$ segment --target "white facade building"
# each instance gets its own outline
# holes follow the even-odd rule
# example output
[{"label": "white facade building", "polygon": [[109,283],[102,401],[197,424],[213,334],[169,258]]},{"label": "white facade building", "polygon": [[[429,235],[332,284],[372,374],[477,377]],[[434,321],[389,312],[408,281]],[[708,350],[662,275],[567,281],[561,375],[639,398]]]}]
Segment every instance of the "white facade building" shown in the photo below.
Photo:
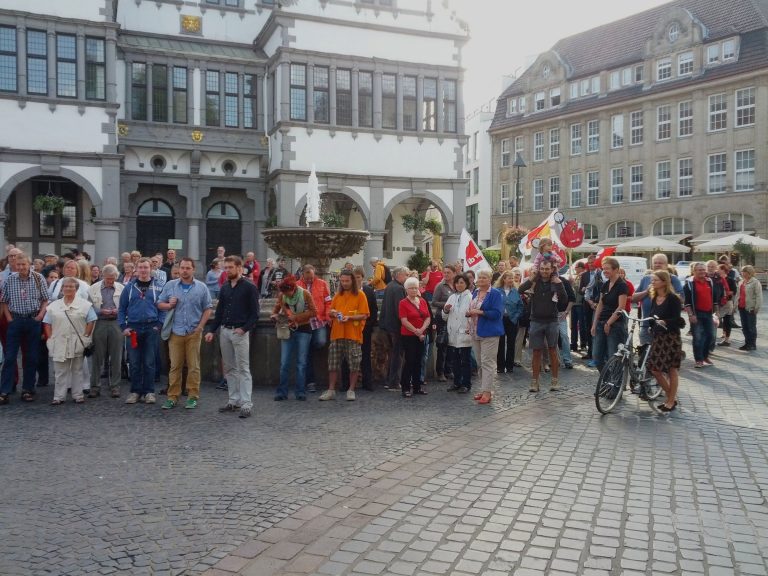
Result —
[{"label": "white facade building", "polygon": [[[0,133],[0,233],[32,253],[62,252],[73,246],[94,252],[97,259],[136,247],[146,254],[165,249],[172,238],[183,242],[182,254],[208,260],[219,244],[234,254],[253,249],[262,260],[268,252],[259,232],[269,225],[294,226],[302,224],[307,178],[314,163],[325,198],[325,209],[339,213],[349,227],[367,229],[372,234],[364,255],[386,256],[392,264],[405,262],[414,248],[413,236],[402,231],[400,215],[436,208],[443,218],[445,254],[455,253],[465,217],[465,182],[462,167],[463,121],[461,51],[468,34],[444,2],[428,0],[307,0],[276,3],[266,0],[103,0],[23,2],[8,0],[0,6],[0,112],[7,128]],[[62,215],[38,214],[31,209],[35,195],[50,193],[64,196],[68,203]]]},{"label": "white facade building", "polygon": [[496,244],[496,240],[491,235],[491,221],[492,199],[491,189],[492,175],[492,164],[491,160],[492,148],[491,136],[488,132],[494,117],[496,103],[494,99],[466,117],[465,128],[468,138],[464,153],[464,176],[468,183],[466,194],[466,222],[465,226],[478,244],[484,248]]}]

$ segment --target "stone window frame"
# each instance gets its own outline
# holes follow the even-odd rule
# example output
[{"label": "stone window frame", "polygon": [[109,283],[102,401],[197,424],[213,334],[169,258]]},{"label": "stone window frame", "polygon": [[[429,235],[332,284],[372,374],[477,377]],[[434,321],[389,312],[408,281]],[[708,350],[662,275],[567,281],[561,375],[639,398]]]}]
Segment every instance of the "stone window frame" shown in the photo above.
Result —
[{"label": "stone window frame", "polygon": [[587,206],[599,206],[600,177],[600,172],[596,170],[587,172]]},{"label": "stone window frame", "polygon": [[[733,189],[737,192],[750,192],[755,190],[755,181],[756,153],[754,148],[734,150],[734,182]],[[751,158],[750,166],[744,167],[744,155],[749,155]],[[748,186],[740,185],[740,178],[748,178]]]},{"label": "stone window frame", "polygon": [[5,30],[12,34],[12,44],[13,50],[0,50],[0,57],[9,63],[7,76],[13,79],[13,89],[8,89],[0,88],[0,93],[6,93],[13,94],[18,91],[19,81],[19,76],[18,71],[19,67],[18,48],[18,34],[16,26],[6,25],[0,25],[0,30]]},{"label": "stone window frame", "polygon": [[[690,137],[693,136],[694,128],[694,106],[692,100],[687,100],[678,103],[678,138]],[[684,111],[689,113],[684,116]]]},{"label": "stone window frame", "polygon": [[511,161],[510,142],[509,138],[505,138],[500,141],[500,164],[502,168],[511,166]]},{"label": "stone window frame", "polygon": [[[600,149],[600,123],[599,119],[594,119],[587,121],[587,154],[595,153],[599,153]],[[597,128],[593,132],[593,127]]]},{"label": "stone window frame", "polygon": [[630,166],[630,173],[629,202],[641,202],[644,198],[644,166],[641,164]]},{"label": "stone window frame", "polygon": [[[735,91],[735,127],[747,127],[755,125],[756,111],[756,100],[757,92],[755,86],[750,86]],[[746,104],[740,102],[743,93],[748,92],[752,95],[750,99]]]},{"label": "stone window frame", "polygon": [[[56,85],[56,96],[60,98],[73,99],[77,99],[77,87],[79,75],[78,70],[77,35],[58,31],[55,35]],[[61,80],[64,75],[62,72],[62,66],[72,66],[74,74],[74,94],[70,95],[61,93],[62,88],[62,84]],[[74,56],[68,56],[62,55],[62,48],[60,41],[66,38],[71,39],[74,49]]]},{"label": "stone window frame", "polygon": [[508,182],[500,183],[500,214],[510,214],[510,206],[513,200],[510,196],[510,187]]},{"label": "stone window frame", "polygon": [[610,119],[611,125],[611,149],[614,150],[623,148],[625,143],[624,130],[624,113],[612,115]]},{"label": "stone window frame", "polygon": [[569,190],[570,194],[570,208],[578,208],[581,206],[582,198],[582,189],[583,181],[581,173],[570,174],[570,186]]},{"label": "stone window frame", "polygon": [[[15,61],[15,90],[0,90],[0,98],[23,99],[30,101],[48,103],[53,111],[56,105],[72,105],[83,106],[111,107],[116,105],[118,101],[111,99],[117,94],[108,92],[107,87],[114,84],[113,72],[117,69],[116,62],[117,32],[115,28],[96,22],[69,21],[62,19],[54,19],[41,15],[28,15],[20,25],[14,14],[0,14],[0,26],[15,30],[16,50],[13,54],[8,52],[2,53],[7,56],[13,56]],[[50,35],[67,34],[76,36],[77,72],[76,97],[62,97],[57,95],[57,81],[56,42],[49,42]],[[47,89],[45,93],[28,92],[26,82],[20,82],[19,78],[29,78],[26,57],[27,33],[30,29],[46,33],[47,59]],[[104,44],[104,98],[87,97],[85,66],[85,43],[87,38],[102,40]],[[23,47],[25,51],[19,51],[19,46]]]},{"label": "stone window frame", "polygon": [[677,162],[677,181],[678,185],[677,190],[677,198],[693,197],[694,189],[694,180],[693,157],[687,157],[685,158],[679,158]]},{"label": "stone window frame", "polygon": [[556,209],[560,207],[561,187],[560,176],[553,176],[549,178],[549,192],[548,196],[549,202],[549,209],[552,210]]},{"label": "stone window frame", "polygon": [[[630,146],[635,146],[642,145],[644,141],[644,114],[643,110],[630,111],[629,118],[630,116]],[[639,119],[639,121],[635,121]]]},{"label": "stone window frame", "polygon": [[[651,235],[660,237],[667,236],[693,233],[693,228],[689,219],[680,217],[670,216],[672,217],[664,217],[653,222],[651,230]],[[664,232],[667,227],[668,231]]]},{"label": "stone window frame", "polygon": [[533,159],[534,162],[541,162],[545,160],[544,151],[544,145],[545,141],[544,136],[544,131],[538,131],[533,134],[533,152],[534,150]]},{"label": "stone window frame", "polygon": [[556,127],[549,130],[549,160],[558,159],[560,156],[560,128]]},{"label": "stone window frame", "polygon": [[707,100],[708,110],[708,132],[717,132],[727,130],[728,124],[728,97],[726,92],[709,95]]},{"label": "stone window frame", "polygon": [[570,142],[570,156],[577,156],[582,154],[583,150],[582,142],[583,136],[582,123],[574,123],[569,126]]},{"label": "stone window frame", "polygon": [[[303,121],[282,117],[268,128],[269,133],[276,131],[279,124],[299,125],[308,128],[329,129],[332,135],[337,131],[350,131],[354,135],[360,132],[373,133],[377,139],[383,134],[394,134],[401,138],[405,136],[413,136],[415,132],[403,130],[401,79],[406,75],[415,75],[417,79],[417,108],[418,118],[416,134],[420,142],[424,137],[437,138],[440,142],[447,136],[453,138],[464,131],[463,101],[461,97],[462,72],[458,67],[369,58],[356,56],[325,55],[298,49],[280,51],[279,56],[268,65],[267,74],[274,74],[275,69],[296,64],[330,66],[331,72],[330,84],[332,89],[331,102],[334,98],[335,90],[334,80],[337,68],[352,69],[353,127],[340,125],[336,122],[335,109],[331,111],[331,121],[329,125],[316,125],[311,118]],[[423,129],[423,80],[427,77],[438,77],[437,132],[428,132]],[[395,96],[396,128],[383,128],[382,79],[383,75],[394,75],[396,83]],[[361,126],[359,115],[361,111],[359,73],[373,73],[372,106],[373,126]],[[446,131],[441,87],[444,81],[454,81],[456,85],[456,131]],[[283,74],[282,94],[288,87],[286,74]]]},{"label": "stone window frame", "polygon": [[533,180],[532,198],[533,196],[532,208],[534,212],[544,210],[544,178],[539,178]]},{"label": "stone window frame", "polygon": [[[661,160],[656,162],[656,200],[666,200],[672,198],[672,174],[671,169],[672,165],[671,160]],[[663,169],[666,164],[666,170]]]},{"label": "stone window frame", "polygon": [[[707,174],[708,178],[707,185],[707,194],[722,194],[728,192],[727,179],[727,153],[723,152],[712,153],[707,155]],[[712,185],[717,183],[718,181],[720,185]]]},{"label": "stone window frame", "polygon": [[[642,224],[636,220],[624,220],[614,221],[609,224],[606,229],[606,238],[636,238],[642,236]],[[624,234],[619,234],[620,229],[625,229],[631,232],[630,233]]]},{"label": "stone window frame", "polygon": [[611,168],[611,193],[610,204],[620,204],[624,202],[624,168],[622,167]]},{"label": "stone window frame", "polygon": [[656,141],[659,142],[671,140],[672,134],[672,108],[670,104],[664,104],[656,107]]},{"label": "stone window frame", "polygon": [[[49,73],[52,62],[48,61],[51,56],[55,59],[55,50],[53,56],[48,45],[48,38],[47,31],[31,27],[26,30],[25,42],[26,54],[26,74],[27,80],[26,87],[27,93],[39,96],[51,95],[51,89],[49,79]],[[33,62],[41,62],[44,67],[42,81],[40,85],[40,90],[33,90],[32,86],[36,83],[29,71]],[[42,35],[42,40],[43,53],[32,53],[32,34],[38,35]]]}]

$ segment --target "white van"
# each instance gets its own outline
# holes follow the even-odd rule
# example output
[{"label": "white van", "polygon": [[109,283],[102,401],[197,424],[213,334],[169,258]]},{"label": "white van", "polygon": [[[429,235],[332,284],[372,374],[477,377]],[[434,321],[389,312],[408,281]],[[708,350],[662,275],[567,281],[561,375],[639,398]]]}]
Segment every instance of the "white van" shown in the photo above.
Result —
[{"label": "white van", "polygon": [[[639,283],[650,267],[647,259],[642,257],[623,256],[619,255],[613,255],[612,257],[617,259],[621,268],[625,270],[627,279],[631,282],[633,286],[637,287]],[[575,264],[578,262],[586,263],[586,258],[581,258],[573,263],[571,270],[572,275],[575,269]]]}]

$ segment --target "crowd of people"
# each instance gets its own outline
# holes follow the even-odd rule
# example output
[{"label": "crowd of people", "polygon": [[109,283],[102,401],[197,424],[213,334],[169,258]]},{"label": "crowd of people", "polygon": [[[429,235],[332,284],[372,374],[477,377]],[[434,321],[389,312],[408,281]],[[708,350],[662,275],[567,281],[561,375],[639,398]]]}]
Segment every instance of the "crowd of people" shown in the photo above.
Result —
[{"label": "crowd of people", "polygon": [[[448,391],[466,395],[477,381],[476,403],[491,404],[496,376],[521,368],[526,341],[532,352],[530,392],[539,392],[542,372],[549,373],[550,390],[559,390],[559,368],[572,369],[574,355],[580,351],[590,367],[600,370],[628,335],[624,311],[660,318],[656,328],[642,327],[639,344],[651,351],[647,365],[667,394],[658,408],[665,413],[676,409],[680,366],[683,358],[681,335],[687,320],[693,339],[694,367],[711,367],[714,346],[730,347],[737,311],[745,341],[740,351],[756,350],[756,317],[762,302],[762,288],[751,265],[736,271],[727,257],[694,265],[689,276],[681,280],[663,253],[652,256],[652,268],[636,287],[628,281],[616,258],[588,258],[563,274],[560,260],[544,245],[526,276],[514,257],[499,263],[496,270],[463,271],[461,263],[442,265],[434,260],[423,274],[401,267],[389,268],[381,258],[371,258],[372,277],[363,268],[345,264],[332,287],[308,263],[292,274],[283,259],[268,259],[262,268],[251,251],[242,257],[227,254],[222,246],[201,280],[196,279],[197,263],[189,258],[178,258],[174,249],[148,258],[135,251],[107,259],[102,266],[91,264],[89,255],[75,251],[34,260],[10,245],[0,273],[0,332],[5,354],[0,380],[0,405],[7,404],[19,382],[22,401],[35,401],[37,389],[54,380],[53,405],[63,404],[69,393],[76,404],[101,395],[101,380],[106,379],[111,397],[120,398],[122,379],[131,381],[126,404],[157,403],[155,387],[161,372],[160,351],[166,348],[168,381],[163,410],[178,407],[186,381],[185,409],[196,409],[200,398],[201,342],[211,343],[217,333],[228,400],[220,410],[248,418],[253,410],[250,356],[251,333],[259,320],[260,300],[275,298],[270,313],[281,348],[280,371],[274,401],[287,401],[292,378],[294,399],[303,400],[316,390],[314,357],[327,346],[328,389],[318,395],[321,401],[335,400],[338,388],[344,387],[346,400],[355,401],[357,386],[373,389],[372,344],[374,326],[378,326],[388,341],[389,365],[384,386],[408,398],[427,394],[427,360],[434,353],[436,380],[449,383]],[[723,339],[715,341],[718,325]]]}]

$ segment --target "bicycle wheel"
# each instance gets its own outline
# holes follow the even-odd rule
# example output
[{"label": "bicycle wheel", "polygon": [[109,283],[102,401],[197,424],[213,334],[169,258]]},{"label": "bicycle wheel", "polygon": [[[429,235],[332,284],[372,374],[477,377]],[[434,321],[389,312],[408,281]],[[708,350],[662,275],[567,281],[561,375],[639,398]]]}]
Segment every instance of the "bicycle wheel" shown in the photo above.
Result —
[{"label": "bicycle wheel", "polygon": [[602,414],[606,414],[612,411],[620,400],[624,389],[626,387],[629,376],[629,365],[627,359],[620,356],[613,356],[608,361],[603,368],[599,376],[595,392],[595,401],[598,411]]}]

